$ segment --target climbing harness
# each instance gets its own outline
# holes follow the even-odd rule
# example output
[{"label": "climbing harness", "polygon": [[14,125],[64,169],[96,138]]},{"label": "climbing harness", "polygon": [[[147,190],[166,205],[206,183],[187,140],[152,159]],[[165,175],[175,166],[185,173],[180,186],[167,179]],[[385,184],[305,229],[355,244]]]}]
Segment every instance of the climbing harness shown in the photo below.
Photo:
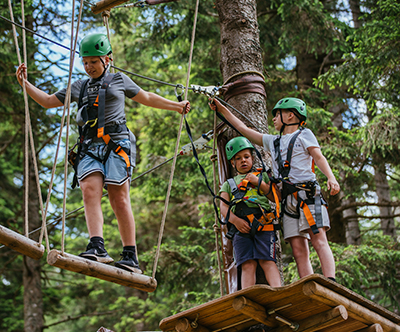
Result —
[{"label": "climbing harness", "polygon": [[[265,231],[272,231],[280,229],[275,212],[264,208],[258,203],[256,201],[248,199],[247,196],[248,191],[256,188],[249,181],[244,179],[237,185],[234,179],[230,177],[227,181],[230,187],[232,196],[226,217],[225,219],[229,220],[230,209],[235,205],[235,215],[240,218],[244,219],[249,222],[251,229],[250,234],[240,233],[232,223],[228,223],[228,232],[225,236],[229,239],[232,240],[235,234],[238,233],[242,236],[247,237],[255,237],[256,232]],[[261,174],[261,169],[257,169],[257,172],[252,172],[252,174],[262,179]],[[250,207],[245,203],[247,202],[258,205],[258,207]]]},{"label": "climbing harness", "polygon": [[[104,80],[93,105],[90,105],[87,90],[88,79],[82,82],[78,106],[78,114],[79,136],[78,141],[69,152],[69,160],[75,171],[72,186],[73,189],[78,184],[77,177],[77,170],[80,160],[86,155],[105,164],[112,150],[124,159],[128,170],[131,165],[131,161],[129,156],[131,153],[131,149],[135,149],[134,145],[129,149],[122,147],[113,140],[110,136],[111,133],[131,134],[125,123],[105,126],[105,98],[107,89],[115,74],[105,73]],[[107,149],[104,158],[101,159],[90,152],[89,147],[95,137],[100,138],[106,143]],[[77,154],[73,151],[76,146],[78,146]],[[135,142],[131,138],[131,143]]]},{"label": "climbing harness", "polygon": [[[286,214],[291,217],[296,219],[300,219],[300,208],[302,209],[309,225],[314,234],[320,233],[319,232],[318,228],[323,227],[321,205],[328,205],[322,196],[320,187],[317,181],[310,181],[303,183],[293,183],[289,180],[290,166],[294,145],[297,138],[305,128],[301,126],[298,131],[293,136],[290,141],[288,146],[286,160],[283,161],[280,150],[280,144],[281,136],[278,136],[274,141],[275,158],[278,163],[278,171],[279,175],[277,181],[282,183],[282,214]],[[287,198],[292,193],[298,203],[296,208],[297,214],[290,213],[286,210]],[[310,210],[309,205],[315,205],[315,221]],[[305,191],[307,198],[305,199],[301,198],[298,194],[299,191]]]}]

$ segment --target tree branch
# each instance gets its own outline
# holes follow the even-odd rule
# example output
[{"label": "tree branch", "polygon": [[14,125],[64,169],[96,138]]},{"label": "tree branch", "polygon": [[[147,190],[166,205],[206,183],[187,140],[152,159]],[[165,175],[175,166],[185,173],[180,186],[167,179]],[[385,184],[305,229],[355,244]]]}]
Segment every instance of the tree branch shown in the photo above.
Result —
[{"label": "tree branch", "polygon": [[382,203],[384,202],[379,203],[359,202],[353,202],[355,203],[350,203],[339,207],[333,210],[332,213],[333,214],[339,213],[343,211],[351,208],[355,208],[367,206],[389,207],[398,207],[400,206],[400,202],[392,202]]},{"label": "tree branch", "polygon": [[87,317],[98,316],[108,315],[113,314],[122,310],[117,310],[113,311],[101,312],[96,312],[89,314],[84,314],[73,317],[69,316],[66,318],[60,321],[47,325],[42,326],[42,330],[43,330],[50,327],[70,321],[77,320],[83,317]]}]

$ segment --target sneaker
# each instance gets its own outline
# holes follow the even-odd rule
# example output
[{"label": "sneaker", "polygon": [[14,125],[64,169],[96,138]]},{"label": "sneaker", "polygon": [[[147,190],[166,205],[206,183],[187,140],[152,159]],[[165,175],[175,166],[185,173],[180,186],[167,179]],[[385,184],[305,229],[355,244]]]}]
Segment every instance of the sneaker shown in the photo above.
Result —
[{"label": "sneaker", "polygon": [[105,249],[98,246],[93,245],[93,243],[89,242],[85,252],[79,254],[79,256],[84,258],[102,263],[104,263],[108,264],[113,262],[114,260],[110,257]]},{"label": "sneaker", "polygon": [[119,261],[114,263],[115,266],[134,273],[142,274],[142,272],[137,261],[135,253],[131,251],[126,251],[124,250],[122,254],[119,254],[122,256],[122,260]]}]

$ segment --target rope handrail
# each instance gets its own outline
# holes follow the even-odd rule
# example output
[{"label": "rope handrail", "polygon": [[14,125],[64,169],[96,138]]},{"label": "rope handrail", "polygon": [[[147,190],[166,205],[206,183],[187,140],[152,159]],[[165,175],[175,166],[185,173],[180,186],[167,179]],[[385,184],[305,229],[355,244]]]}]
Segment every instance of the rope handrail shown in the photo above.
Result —
[{"label": "rope handrail", "polygon": [[[166,216],[168,208],[170,194],[172,186],[172,181],[173,179],[179,145],[180,138],[183,125],[183,120],[185,117],[185,112],[183,111],[181,116],[174,156],[173,163],[171,170],[171,174],[169,183],[165,202],[165,206],[162,218],[159,234],[156,252],[153,268],[152,278],[155,278],[159,256],[160,255],[161,243],[164,229],[165,225]],[[185,96],[184,99],[187,100],[187,95],[190,77],[191,66],[193,53],[195,34],[197,21],[197,17],[199,4],[199,0],[196,0],[196,4],[192,34],[190,50],[188,68],[186,82]]]}]

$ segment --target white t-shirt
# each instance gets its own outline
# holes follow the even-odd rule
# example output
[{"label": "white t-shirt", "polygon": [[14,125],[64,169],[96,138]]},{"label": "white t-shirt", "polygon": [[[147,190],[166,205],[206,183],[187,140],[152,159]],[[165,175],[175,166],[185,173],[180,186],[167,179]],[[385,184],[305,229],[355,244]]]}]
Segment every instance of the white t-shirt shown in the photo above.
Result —
[{"label": "white t-shirt", "polygon": [[[315,175],[312,171],[312,158],[307,149],[310,147],[320,147],[315,136],[310,129],[304,128],[296,139],[294,145],[290,165],[289,180],[294,183],[301,183],[309,181],[315,181],[316,179]],[[278,161],[276,157],[274,146],[274,140],[280,135],[275,135],[263,134],[263,145],[266,150],[270,151],[273,160],[272,165],[273,172],[275,177],[278,177]],[[282,135],[280,145],[281,156],[282,160],[286,160],[288,146],[292,137],[297,133],[297,131],[290,134]]]}]

